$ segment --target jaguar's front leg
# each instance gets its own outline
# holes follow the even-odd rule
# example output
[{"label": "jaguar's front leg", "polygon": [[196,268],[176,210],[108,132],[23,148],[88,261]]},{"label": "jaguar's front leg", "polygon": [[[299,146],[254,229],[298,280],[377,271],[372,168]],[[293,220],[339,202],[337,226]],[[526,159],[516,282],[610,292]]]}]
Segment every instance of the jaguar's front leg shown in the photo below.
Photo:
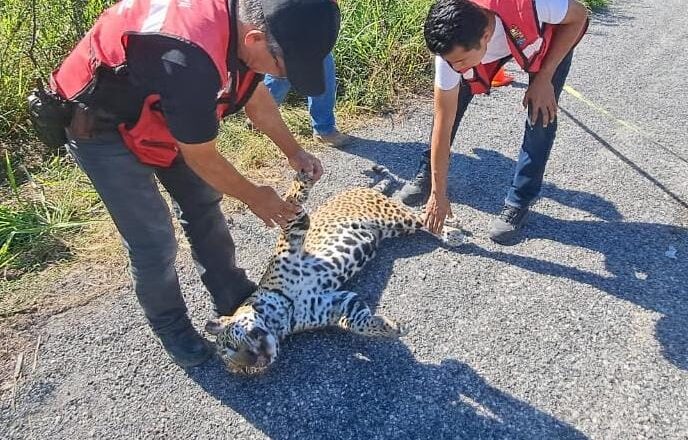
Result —
[{"label": "jaguar's front leg", "polygon": [[354,333],[366,336],[385,337],[393,337],[395,338],[403,336],[407,333],[407,329],[395,321],[382,315],[375,315],[364,301],[360,297],[357,293],[349,291],[335,291],[325,295],[326,302],[330,307],[327,313],[329,326],[336,326]]},{"label": "jaguar's front leg", "polygon": [[298,172],[295,176],[289,189],[285,195],[285,199],[288,201],[298,205],[303,205],[307,200],[310,191],[315,183],[312,176],[304,172]]}]

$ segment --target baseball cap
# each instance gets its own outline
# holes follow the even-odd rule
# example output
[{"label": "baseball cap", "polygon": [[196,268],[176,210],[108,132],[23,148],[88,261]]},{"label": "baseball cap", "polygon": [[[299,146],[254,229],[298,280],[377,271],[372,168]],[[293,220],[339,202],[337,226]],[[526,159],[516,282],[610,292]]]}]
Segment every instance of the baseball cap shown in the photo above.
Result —
[{"label": "baseball cap", "polygon": [[324,58],[332,51],[338,35],[340,24],[340,13],[339,8],[333,0],[262,0],[263,13],[265,18],[268,30],[282,50],[287,77],[294,88],[305,96],[316,96],[322,94],[325,90],[324,65]]}]

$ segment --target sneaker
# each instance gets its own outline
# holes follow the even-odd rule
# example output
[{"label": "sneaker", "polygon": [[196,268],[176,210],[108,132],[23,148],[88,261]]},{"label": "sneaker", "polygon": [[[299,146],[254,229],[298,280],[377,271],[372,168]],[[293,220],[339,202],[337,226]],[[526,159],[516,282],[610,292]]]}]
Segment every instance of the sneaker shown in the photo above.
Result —
[{"label": "sneaker", "polygon": [[400,200],[405,204],[409,206],[418,206],[426,202],[429,197],[431,188],[431,175],[430,152],[424,152],[421,158],[418,170],[415,177],[412,180],[408,181],[400,191],[399,196]]},{"label": "sneaker", "polygon": [[526,222],[528,216],[529,210],[527,207],[521,208],[505,205],[498,217],[491,223],[489,234],[490,239],[500,244],[505,244],[511,241]]},{"label": "sneaker", "polygon": [[354,142],[354,137],[341,133],[336,128],[333,132],[326,135],[319,134],[314,132],[313,136],[314,140],[325,145],[329,147],[337,148],[341,148],[349,145]]},{"label": "sneaker", "polygon": [[213,353],[205,339],[199,335],[193,327],[189,325],[180,331],[168,334],[158,335],[159,339],[167,353],[175,363],[184,368],[194,367],[200,365],[210,358]]}]

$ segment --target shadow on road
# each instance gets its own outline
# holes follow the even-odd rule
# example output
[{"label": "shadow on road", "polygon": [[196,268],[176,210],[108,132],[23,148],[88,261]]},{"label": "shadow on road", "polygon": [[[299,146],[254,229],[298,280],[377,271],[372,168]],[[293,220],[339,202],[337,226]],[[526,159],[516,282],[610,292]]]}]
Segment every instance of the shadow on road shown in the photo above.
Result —
[{"label": "shadow on road", "polygon": [[492,386],[466,364],[453,360],[446,360],[437,365],[418,362],[402,342],[356,339],[361,355],[351,351],[351,336],[331,331],[324,345],[317,334],[298,335],[287,341],[287,345],[298,345],[298,350],[287,349],[277,368],[265,376],[253,379],[230,377],[217,362],[189,373],[194,380],[221,403],[230,407],[271,438],[314,439],[380,438],[454,439],[497,438],[531,439],[536,438],[581,439],[586,437],[571,426]]},{"label": "shadow on road", "polygon": [[[530,439],[537,438],[582,439],[584,435],[571,426],[532,406],[493,387],[469,366],[454,359],[447,359],[437,365],[419,362],[402,341],[366,338],[334,330],[290,336],[283,344],[277,363],[263,377],[245,378],[230,375],[217,360],[188,372],[189,376],[218,401],[231,408],[271,438],[316,439],[373,438],[507,438]],[[395,260],[424,254],[435,250],[440,243],[428,234],[420,233],[413,236],[384,241],[374,260],[347,284],[347,289],[358,292],[374,310],[393,272]]]},{"label": "shadow on road", "polygon": [[[605,256],[605,268],[611,275],[605,276],[533,257],[524,257],[505,252],[492,252],[474,245],[465,248],[467,252],[498,260],[537,273],[566,278],[585,284],[664,315],[657,324],[656,336],[662,347],[665,358],[681,369],[688,370],[688,322],[688,271],[681,269],[681,258],[688,253],[688,228],[656,223],[625,222],[616,207],[610,202],[595,194],[561,188],[545,182],[541,196],[588,213],[596,219],[573,221],[557,219],[537,212],[536,206],[524,231],[529,239],[544,239],[597,252]],[[493,214],[499,212],[516,162],[496,151],[484,148],[476,148],[471,156],[452,153],[449,182],[449,192],[452,202]],[[364,141],[347,151],[384,165],[402,178],[410,178],[416,170],[419,153],[427,146],[422,143],[390,143],[378,141]],[[672,247],[677,249],[678,259],[670,259],[664,254]]]}]

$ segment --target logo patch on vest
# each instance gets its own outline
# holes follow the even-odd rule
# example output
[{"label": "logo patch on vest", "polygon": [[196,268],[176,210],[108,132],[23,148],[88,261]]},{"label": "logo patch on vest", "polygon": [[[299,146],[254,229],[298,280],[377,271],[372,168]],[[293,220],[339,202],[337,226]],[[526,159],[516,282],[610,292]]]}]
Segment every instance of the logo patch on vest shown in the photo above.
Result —
[{"label": "logo patch on vest", "polygon": [[523,47],[526,43],[526,39],[524,35],[520,29],[515,25],[512,25],[509,30],[509,32],[516,45],[519,47]]}]

